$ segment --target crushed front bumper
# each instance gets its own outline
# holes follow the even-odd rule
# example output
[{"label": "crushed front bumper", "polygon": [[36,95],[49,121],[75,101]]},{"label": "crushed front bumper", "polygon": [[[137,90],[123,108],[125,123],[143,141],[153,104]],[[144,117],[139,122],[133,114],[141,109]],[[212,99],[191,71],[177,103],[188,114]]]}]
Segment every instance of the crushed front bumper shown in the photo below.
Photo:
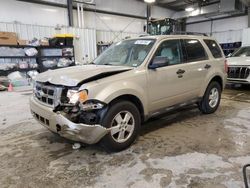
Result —
[{"label": "crushed front bumper", "polygon": [[80,124],[82,123],[77,124],[71,121],[64,116],[60,113],[59,112],[57,113],[53,112],[52,108],[45,106],[41,104],[32,96],[30,100],[30,107],[32,115],[33,115],[38,122],[53,132],[57,133],[61,136],[71,140],[76,141],[82,142],[88,144],[94,144],[98,142],[104,136],[111,130],[107,129],[100,125],[94,125]]}]

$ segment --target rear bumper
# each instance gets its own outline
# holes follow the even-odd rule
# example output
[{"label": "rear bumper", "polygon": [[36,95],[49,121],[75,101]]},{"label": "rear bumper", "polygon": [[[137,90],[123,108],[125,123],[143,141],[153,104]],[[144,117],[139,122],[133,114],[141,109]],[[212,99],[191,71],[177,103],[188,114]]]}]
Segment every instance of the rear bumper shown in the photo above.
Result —
[{"label": "rear bumper", "polygon": [[100,141],[101,138],[106,135],[109,131],[109,129],[107,129],[100,125],[94,125],[80,124],[82,123],[77,124],[73,122],[68,119],[62,114],[60,112],[56,113],[54,113],[52,109],[43,105],[36,101],[36,99],[32,96],[30,99],[30,106],[31,112],[35,119],[41,124],[47,128],[51,131],[57,133],[61,136],[70,140],[82,142],[88,144],[94,144]]}]

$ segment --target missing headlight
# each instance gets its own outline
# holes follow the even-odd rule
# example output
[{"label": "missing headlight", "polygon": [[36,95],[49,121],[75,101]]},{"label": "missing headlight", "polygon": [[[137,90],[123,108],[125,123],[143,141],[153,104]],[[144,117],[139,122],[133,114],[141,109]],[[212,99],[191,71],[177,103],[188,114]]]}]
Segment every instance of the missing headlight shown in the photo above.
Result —
[{"label": "missing headlight", "polygon": [[80,105],[81,110],[84,111],[97,110],[102,109],[105,105],[105,104],[99,101],[95,100],[90,100],[92,101],[86,101],[85,103],[81,104]]}]

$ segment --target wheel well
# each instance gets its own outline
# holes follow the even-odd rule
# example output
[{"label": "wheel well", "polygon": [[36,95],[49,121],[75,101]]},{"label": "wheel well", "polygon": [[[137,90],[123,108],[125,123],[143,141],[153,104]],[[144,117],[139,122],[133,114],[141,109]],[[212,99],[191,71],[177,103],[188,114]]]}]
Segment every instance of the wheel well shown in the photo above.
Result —
[{"label": "wheel well", "polygon": [[214,81],[219,83],[221,87],[222,91],[223,89],[223,81],[221,77],[219,76],[215,76],[210,82],[209,84]]},{"label": "wheel well", "polygon": [[144,119],[144,109],[142,103],[139,98],[133,95],[128,95],[128,94],[126,95],[122,95],[114,99],[109,103],[112,104],[113,104],[121,100],[124,100],[133,102],[133,104],[135,104],[139,111],[141,116],[141,120],[143,123]]}]

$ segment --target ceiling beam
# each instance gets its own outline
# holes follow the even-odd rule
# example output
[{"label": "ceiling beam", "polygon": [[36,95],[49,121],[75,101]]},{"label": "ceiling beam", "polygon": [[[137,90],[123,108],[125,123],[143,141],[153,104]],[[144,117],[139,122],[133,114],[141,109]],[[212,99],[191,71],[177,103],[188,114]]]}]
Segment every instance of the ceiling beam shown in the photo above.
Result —
[{"label": "ceiling beam", "polygon": [[[186,9],[189,5],[190,7],[190,4],[188,4],[184,5],[176,6],[174,7],[175,9],[180,11],[181,10],[185,10],[185,7]],[[214,1],[206,3],[202,5],[198,5],[201,7],[203,7],[211,5],[220,3],[220,1],[218,0],[216,1]]]},{"label": "ceiling beam", "polygon": [[162,5],[166,8],[167,8],[171,10],[177,11],[181,11],[184,10],[176,6],[166,6]]},{"label": "ceiling beam", "polygon": [[170,6],[175,5],[182,2],[186,2],[182,0],[176,0],[171,2],[167,2],[163,0],[164,1],[159,1],[158,4],[161,4],[165,6]]},{"label": "ceiling beam", "polygon": [[[163,0],[164,1],[157,1],[157,4],[160,6],[176,11],[181,11],[185,9],[186,7],[191,5],[192,4],[197,3],[197,0],[176,0],[172,2],[168,2],[167,4],[167,2]],[[177,4],[182,4],[180,5]]]}]

